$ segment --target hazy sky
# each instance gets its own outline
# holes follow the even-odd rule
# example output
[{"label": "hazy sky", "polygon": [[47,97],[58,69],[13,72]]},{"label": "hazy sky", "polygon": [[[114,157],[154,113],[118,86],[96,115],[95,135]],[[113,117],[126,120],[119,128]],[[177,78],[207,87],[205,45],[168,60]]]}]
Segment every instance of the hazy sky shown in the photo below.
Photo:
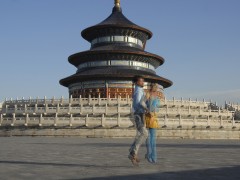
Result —
[{"label": "hazy sky", "polygon": [[[152,39],[148,41],[146,50],[159,55],[165,58],[165,64],[157,69],[158,75],[168,78],[174,82],[173,86],[164,90],[167,97],[185,98],[213,100],[221,104],[226,100],[240,103],[240,6],[240,0],[122,0],[122,6],[123,12],[131,21],[152,31],[154,35]],[[0,0],[0,7],[0,101],[12,97],[45,97],[54,97],[68,96],[68,90],[59,84],[59,80],[75,73],[77,69],[68,63],[67,59],[71,54],[90,49],[90,44],[80,37],[80,32],[84,29],[100,22],[110,15],[114,0]]]}]

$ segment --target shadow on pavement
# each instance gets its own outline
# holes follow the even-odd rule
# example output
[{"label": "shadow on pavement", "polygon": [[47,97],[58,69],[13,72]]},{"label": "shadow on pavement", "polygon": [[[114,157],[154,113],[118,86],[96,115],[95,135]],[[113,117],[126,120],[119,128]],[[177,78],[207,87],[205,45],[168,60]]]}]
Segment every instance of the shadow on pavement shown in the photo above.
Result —
[{"label": "shadow on pavement", "polygon": [[[172,172],[165,172],[161,173],[145,174],[132,175],[120,176],[103,177],[91,178],[83,178],[81,179],[90,180],[102,180],[100,179],[109,180],[138,180],[142,179],[146,180],[150,179],[151,180],[198,180],[239,180],[240,178],[240,166],[235,166],[231,167],[215,168],[210,169],[192,170],[188,171]],[[65,179],[63,180],[67,180],[69,179]],[[78,179],[73,179],[76,180]]]}]

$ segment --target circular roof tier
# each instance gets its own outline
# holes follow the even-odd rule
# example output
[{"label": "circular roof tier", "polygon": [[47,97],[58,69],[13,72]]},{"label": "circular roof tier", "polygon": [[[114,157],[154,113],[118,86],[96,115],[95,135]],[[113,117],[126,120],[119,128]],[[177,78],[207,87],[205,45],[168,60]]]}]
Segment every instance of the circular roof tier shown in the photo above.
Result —
[{"label": "circular roof tier", "polygon": [[[106,50],[92,50],[81,52],[71,55],[68,59],[69,63],[70,63],[77,67],[79,65],[84,62],[94,61],[109,60],[136,60],[150,63],[156,68],[160,66],[164,63],[164,58],[155,54],[150,53],[145,51],[139,51],[138,49],[132,48],[127,48],[119,49],[119,47],[116,47],[116,49],[112,49],[110,48]],[[109,46],[113,48],[115,47]]]},{"label": "circular roof tier", "polygon": [[[151,38],[152,36],[152,32],[147,29],[142,27],[135,24],[129,20],[123,15],[122,10],[120,6],[115,6],[113,9],[112,14],[106,19],[100,23],[94,26],[92,26],[83,30],[81,34],[83,38],[90,42],[91,41],[95,38],[97,37],[106,35],[106,33],[111,34],[118,34],[127,35],[127,33],[131,33],[133,37],[141,36],[141,38],[144,34],[146,40]],[[131,30],[131,32],[130,31],[126,30]]]},{"label": "circular roof tier", "polygon": [[67,87],[71,84],[80,82],[84,81],[95,80],[133,80],[135,76],[140,75],[144,77],[146,81],[160,84],[161,85],[165,88],[167,88],[171,86],[172,85],[172,81],[154,74],[144,71],[129,69],[119,69],[110,67],[108,68],[102,68],[89,70],[81,72],[60,80],[60,84],[66,87]]}]

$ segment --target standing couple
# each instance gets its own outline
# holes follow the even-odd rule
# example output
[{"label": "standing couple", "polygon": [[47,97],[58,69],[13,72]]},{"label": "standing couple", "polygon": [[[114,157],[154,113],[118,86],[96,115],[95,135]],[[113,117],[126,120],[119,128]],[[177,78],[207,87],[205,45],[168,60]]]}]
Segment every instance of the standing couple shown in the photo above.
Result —
[{"label": "standing couple", "polygon": [[143,89],[144,85],[144,78],[140,76],[139,76],[135,78],[135,88],[133,96],[133,103],[134,121],[135,127],[136,125],[137,134],[134,141],[129,150],[129,152],[130,152],[128,157],[134,165],[138,165],[140,161],[137,155],[138,155],[138,151],[140,147],[144,140],[146,140],[147,153],[145,154],[145,158],[147,159],[149,163],[156,163],[157,161],[156,144],[156,128],[158,128],[158,124],[156,115],[157,109],[160,105],[160,100],[158,96],[157,97],[158,88],[158,84],[152,83],[150,89],[150,91],[145,94]]}]

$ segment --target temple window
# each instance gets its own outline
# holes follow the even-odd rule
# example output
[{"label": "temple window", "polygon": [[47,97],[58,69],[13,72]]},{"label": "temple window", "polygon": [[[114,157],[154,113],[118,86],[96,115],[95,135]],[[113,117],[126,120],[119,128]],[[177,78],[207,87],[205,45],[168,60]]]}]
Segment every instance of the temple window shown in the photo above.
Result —
[{"label": "temple window", "polygon": [[106,37],[101,37],[93,39],[91,43],[92,46],[98,43],[111,42],[126,42],[135,44],[143,48],[143,42],[139,39],[133,37],[127,36],[104,36]]}]

